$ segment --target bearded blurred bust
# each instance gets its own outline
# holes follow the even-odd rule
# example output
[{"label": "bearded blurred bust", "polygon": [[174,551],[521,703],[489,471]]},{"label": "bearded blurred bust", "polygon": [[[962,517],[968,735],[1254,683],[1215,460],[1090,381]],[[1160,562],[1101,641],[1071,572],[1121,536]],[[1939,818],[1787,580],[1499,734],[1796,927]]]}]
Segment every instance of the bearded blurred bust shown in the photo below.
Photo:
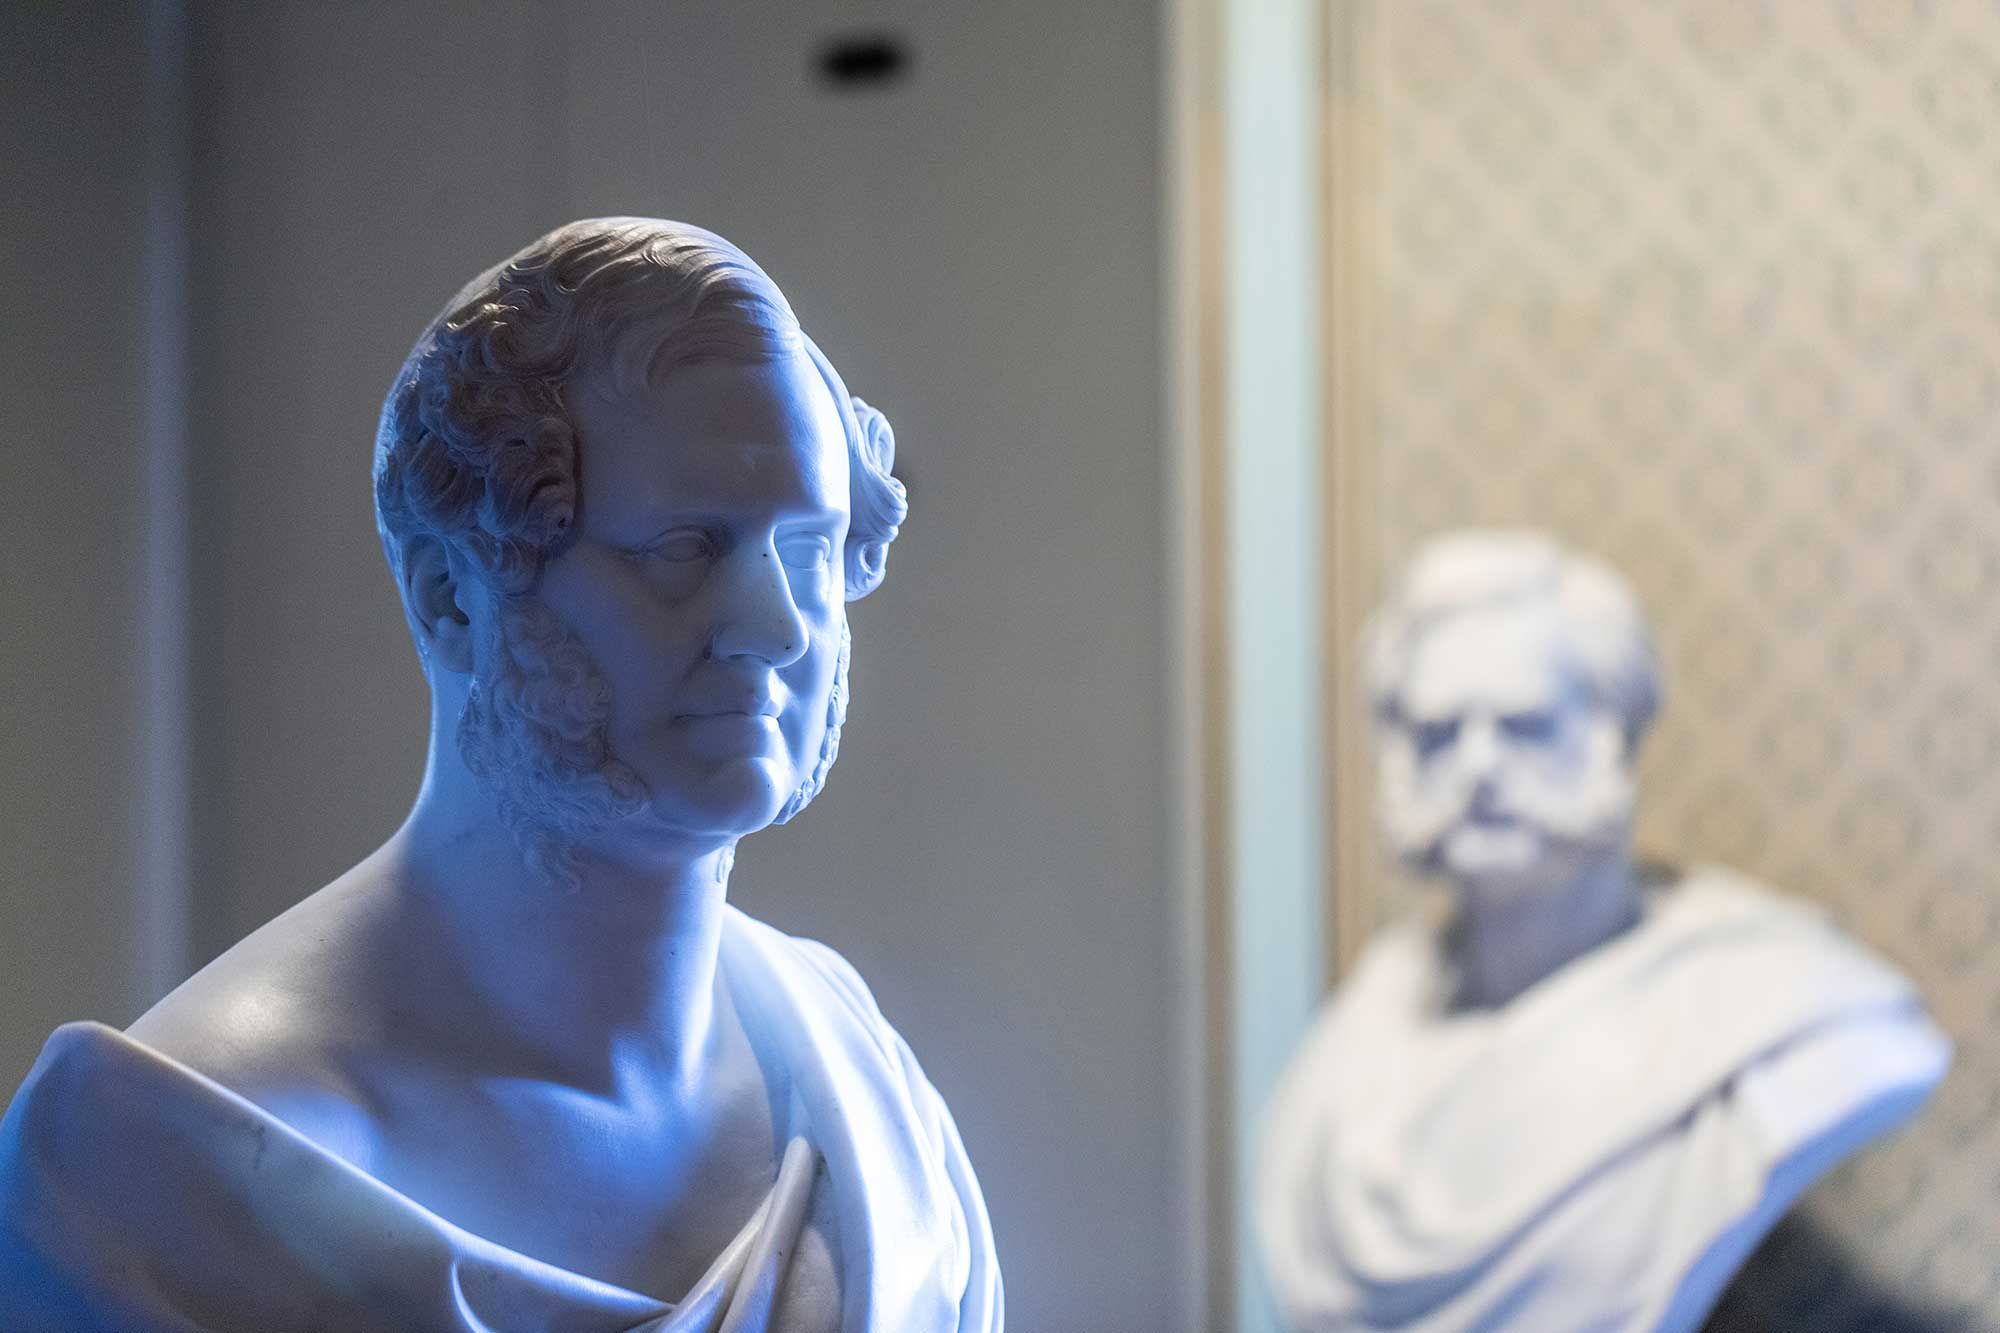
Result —
[{"label": "bearded blurred bust", "polygon": [[1366,647],[1377,723],[1378,807],[1386,838],[1408,866],[1447,885],[1449,912],[1404,922],[1371,941],[1296,1053],[1269,1106],[1259,1177],[1258,1221],[1266,1268],[1280,1305],[1300,1330],[1696,1329],[1756,1242],[1818,1175],[1912,1114],[1946,1071],[1951,1050],[1908,981],[1811,910],[1721,868],[1641,869],[1631,852],[1635,754],[1660,706],[1659,666],[1647,624],[1624,580],[1608,567],[1526,532],[1461,532],[1424,546],[1368,629]]},{"label": "bearded blurred bust", "polygon": [[987,1213],[950,1113],[857,974],[834,951],[755,922],[725,902],[736,842],[799,813],[827,781],[846,713],[850,641],[844,604],[874,590],[907,507],[886,419],[847,390],[764,271],[724,238],[678,222],[610,217],[562,226],[471,282],[422,333],[387,396],[373,455],[377,525],[432,697],[426,776],[406,823],[361,864],[235,946],[123,1032],[84,1022],[58,1029],[0,1125],[0,1326],[12,1333],[190,1330],[639,1333],[1000,1333],[1003,1298]]}]

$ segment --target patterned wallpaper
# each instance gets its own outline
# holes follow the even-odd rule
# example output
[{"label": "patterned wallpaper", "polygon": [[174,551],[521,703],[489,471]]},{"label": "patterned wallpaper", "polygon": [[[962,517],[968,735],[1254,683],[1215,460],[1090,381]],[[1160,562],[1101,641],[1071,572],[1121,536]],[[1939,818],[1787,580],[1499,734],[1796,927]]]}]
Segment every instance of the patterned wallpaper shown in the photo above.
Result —
[{"label": "patterned wallpaper", "polygon": [[[2000,1329],[2000,111],[2000,5],[1987,0],[1354,0],[1335,0],[1335,253],[1336,633],[1347,634],[1389,570],[1426,534],[1462,524],[1536,524],[1625,569],[1654,615],[1667,665],[1667,710],[1644,758],[1642,848],[1675,859],[1719,859],[1826,904],[1856,933],[1916,976],[1960,1049],[1955,1071],[1916,1125],[1830,1178],[1762,1259],[1795,1312],[1773,1328],[1891,1328],[1893,1309],[1927,1312],[1922,1328]],[[1375,923],[1402,906],[1373,857],[1348,853],[1338,872],[1340,919]],[[1337,759],[1344,846],[1366,845],[1368,781],[1350,732]]]}]

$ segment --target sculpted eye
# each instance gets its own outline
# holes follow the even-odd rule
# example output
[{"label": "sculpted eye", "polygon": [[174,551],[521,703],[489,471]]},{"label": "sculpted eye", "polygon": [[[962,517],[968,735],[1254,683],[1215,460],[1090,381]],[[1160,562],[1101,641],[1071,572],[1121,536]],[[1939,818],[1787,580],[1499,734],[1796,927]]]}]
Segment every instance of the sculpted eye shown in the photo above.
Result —
[{"label": "sculpted eye", "polygon": [[1410,729],[1411,737],[1420,756],[1427,759],[1453,744],[1457,739],[1460,729],[1460,720],[1455,718],[1415,722]]},{"label": "sculpted eye", "polygon": [[780,543],[778,548],[781,560],[790,568],[814,572],[825,570],[830,565],[831,547],[826,538],[816,535],[808,535],[790,538]]},{"label": "sculpted eye", "polygon": [[711,558],[715,552],[714,544],[707,534],[692,528],[666,534],[636,553],[648,559],[673,563],[693,562]]},{"label": "sculpted eye", "polygon": [[1501,728],[1511,739],[1534,743],[1548,743],[1554,739],[1558,730],[1559,720],[1553,711],[1536,710],[1506,715],[1501,720]]}]

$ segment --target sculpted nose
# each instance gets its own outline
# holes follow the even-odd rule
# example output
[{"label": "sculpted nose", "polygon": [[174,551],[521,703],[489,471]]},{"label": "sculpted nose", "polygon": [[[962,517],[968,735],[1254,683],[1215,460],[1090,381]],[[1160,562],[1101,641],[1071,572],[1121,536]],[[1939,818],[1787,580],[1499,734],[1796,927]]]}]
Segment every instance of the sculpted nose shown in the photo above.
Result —
[{"label": "sculpted nose", "polygon": [[716,630],[711,643],[711,654],[720,659],[752,658],[780,668],[802,657],[809,643],[809,632],[778,554],[768,547],[741,549],[726,560],[722,579],[718,580],[719,599]]},{"label": "sculpted nose", "polygon": [[1489,718],[1468,718],[1463,726],[1458,746],[1458,764],[1465,777],[1475,783],[1492,779],[1499,765],[1500,752],[1496,730]]}]

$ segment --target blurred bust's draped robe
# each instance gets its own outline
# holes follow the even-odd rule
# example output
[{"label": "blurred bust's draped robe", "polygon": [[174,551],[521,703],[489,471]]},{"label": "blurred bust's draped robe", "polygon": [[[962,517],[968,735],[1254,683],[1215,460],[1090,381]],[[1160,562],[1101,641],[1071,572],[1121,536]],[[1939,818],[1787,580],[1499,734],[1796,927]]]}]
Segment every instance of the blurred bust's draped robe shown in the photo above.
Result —
[{"label": "blurred bust's draped robe", "polygon": [[761,1064],[793,1087],[789,1141],[768,1197],[694,1288],[670,1304],[540,1262],[466,1232],[322,1148],[228,1089],[100,1024],[74,1023],[57,1030],[0,1125],[0,1327],[11,1333],[387,1333],[782,1333],[768,1313],[814,1192],[829,1190],[839,1253],[842,1333],[1001,1333],[1003,1296],[988,1216],[949,1111],[851,967],[825,946],[788,937],[730,908],[719,963]]},{"label": "blurred bust's draped robe", "polygon": [[1299,1330],[1682,1330],[1696,1328],[1735,1268],[1808,1183],[1836,1162],[1911,1114],[1945,1072],[1951,1051],[1908,982],[1813,912],[1712,867],[1649,894],[1640,922],[1493,1011],[1444,1013],[1445,970],[1437,929],[1416,922],[1393,928],[1371,944],[1296,1053],[1268,1108],[1256,1211],[1266,1268],[1280,1306]]}]

